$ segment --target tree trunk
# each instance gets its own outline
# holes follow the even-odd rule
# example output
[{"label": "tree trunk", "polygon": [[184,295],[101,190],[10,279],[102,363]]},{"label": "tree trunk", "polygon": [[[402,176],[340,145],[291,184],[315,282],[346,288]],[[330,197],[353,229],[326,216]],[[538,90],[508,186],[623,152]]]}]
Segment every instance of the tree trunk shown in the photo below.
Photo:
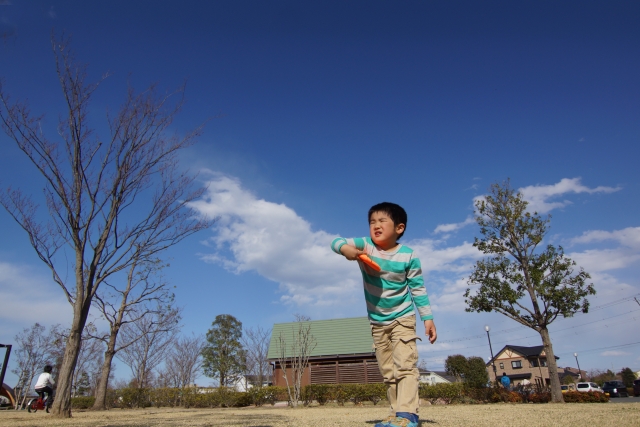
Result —
[{"label": "tree trunk", "polygon": [[558,369],[553,349],[548,330],[547,328],[543,328],[539,331],[541,336],[547,361],[550,381],[551,395],[551,402],[556,403],[564,403],[564,399],[562,394],[560,382],[558,374]]},{"label": "tree trunk", "polygon": [[62,418],[71,418],[71,396],[73,376],[80,350],[82,335],[87,319],[91,302],[90,295],[87,299],[81,298],[82,294],[78,294],[73,306],[74,310],[74,316],[67,341],[63,358],[58,377],[58,381],[56,393],[52,408],[52,416]]},{"label": "tree trunk", "polygon": [[[52,408],[52,414],[57,417],[64,418],[71,418],[71,396],[73,377],[81,345],[81,334],[86,322],[86,317],[81,310],[74,310],[74,317],[67,341],[63,359],[58,376],[58,381],[55,399]],[[80,305],[81,301],[77,301],[75,305]]]},{"label": "tree trunk", "polygon": [[112,361],[115,354],[114,347],[115,349],[115,337],[111,336],[109,341],[107,351],[105,351],[105,357],[101,372],[101,377],[98,383],[95,402],[92,408],[94,410],[107,410],[106,402],[108,383],[112,365]]}]

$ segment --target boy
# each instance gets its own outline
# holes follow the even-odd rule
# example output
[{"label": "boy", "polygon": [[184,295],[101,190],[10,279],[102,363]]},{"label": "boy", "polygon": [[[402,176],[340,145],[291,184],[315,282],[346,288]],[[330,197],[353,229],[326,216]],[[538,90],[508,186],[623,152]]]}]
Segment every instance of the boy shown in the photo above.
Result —
[{"label": "boy", "polygon": [[[373,206],[368,213],[370,232],[370,238],[345,239],[336,237],[331,244],[332,250],[350,260],[357,260],[362,273],[365,297],[379,368],[385,382],[392,416],[374,427],[415,427],[419,425],[418,412],[419,404],[418,389],[419,373],[416,365],[418,360],[416,328],[414,303],[425,326],[425,333],[432,344],[436,341],[437,335],[427,293],[423,281],[420,262],[411,249],[398,243],[406,228],[407,215],[404,209],[397,204],[385,202]],[[360,254],[366,254],[380,265],[381,271],[377,272],[358,259]]]},{"label": "boy", "polygon": [[55,383],[53,379],[51,374],[52,370],[52,366],[46,365],[43,370],[44,371],[39,377],[34,388],[38,395],[39,395],[44,399],[46,392],[46,406],[51,406],[53,391],[53,387],[55,387]]}]

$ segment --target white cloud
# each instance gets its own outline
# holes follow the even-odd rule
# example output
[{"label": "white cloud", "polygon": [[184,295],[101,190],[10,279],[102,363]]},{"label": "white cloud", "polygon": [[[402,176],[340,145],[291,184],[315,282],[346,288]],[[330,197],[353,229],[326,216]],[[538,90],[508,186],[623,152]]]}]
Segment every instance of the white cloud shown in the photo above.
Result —
[{"label": "white cloud", "polygon": [[434,231],[435,234],[442,233],[446,233],[458,230],[476,222],[474,218],[470,216],[465,221],[458,223],[441,224],[436,227]]},{"label": "white cloud", "polygon": [[470,262],[481,257],[481,252],[474,248],[472,243],[464,242],[458,246],[454,246],[439,248],[441,242],[437,240],[427,239],[420,239],[407,242],[407,245],[413,249],[421,260],[422,268],[425,273],[436,271],[445,271],[458,272],[470,269]]},{"label": "white cloud", "polygon": [[600,242],[610,240],[615,241],[624,246],[635,249],[640,249],[640,227],[630,227],[623,229],[609,232],[600,230],[593,230],[585,232],[579,237],[572,239],[572,243],[580,243],[582,244],[596,242]]},{"label": "white cloud", "polygon": [[612,351],[607,351],[600,353],[600,356],[604,356],[608,357],[615,356],[627,356],[632,354],[628,352],[611,350]]},{"label": "white cloud", "polygon": [[569,258],[573,259],[578,266],[582,266],[586,271],[593,272],[605,271],[624,268],[631,266],[640,260],[640,253],[634,252],[624,248],[617,248],[615,249],[590,249],[583,252],[576,252],[568,254]]},{"label": "white cloud", "polygon": [[50,279],[37,273],[32,266],[23,266],[0,262],[0,301],[2,301],[2,310],[0,310],[0,320],[4,327],[0,336],[3,340],[12,339],[14,335],[22,329],[30,326],[37,322],[44,324],[67,324],[71,321],[72,308],[56,285],[52,284]]},{"label": "white cloud", "polygon": [[541,213],[546,213],[554,209],[563,207],[571,203],[569,200],[565,200],[552,202],[548,200],[569,193],[586,193],[590,194],[599,193],[612,193],[620,190],[620,187],[613,187],[599,186],[595,188],[590,188],[581,184],[581,178],[564,178],[558,183],[551,185],[538,185],[523,187],[518,190],[529,203],[529,210]]},{"label": "white cloud", "polygon": [[336,236],[326,232],[312,230],[310,224],[289,207],[261,199],[242,187],[239,181],[233,178],[211,172],[212,178],[208,183],[208,190],[203,200],[193,203],[192,207],[203,214],[220,218],[214,227],[215,235],[212,239],[216,252],[202,256],[204,260],[221,264],[226,268],[237,273],[253,270],[262,276],[279,284],[283,294],[282,301],[298,305],[323,306],[338,304],[348,305],[356,302],[361,303],[361,281],[358,268],[330,250],[329,244]]},{"label": "white cloud", "polygon": [[[192,207],[202,214],[220,218],[214,228],[215,235],[207,242],[215,251],[201,256],[205,261],[219,264],[231,271],[238,273],[254,270],[262,276],[279,284],[283,302],[298,305],[331,307],[336,310],[343,306],[362,303],[361,277],[356,266],[330,251],[329,244],[336,236],[321,230],[312,230],[310,224],[289,207],[261,199],[242,187],[238,179],[210,172],[212,177],[208,184],[208,190],[203,200],[193,203]],[[437,307],[441,294],[444,308],[462,309],[461,277],[470,270],[472,261],[481,256],[480,252],[467,242],[452,247],[440,247],[441,241],[427,239],[406,242],[420,258],[433,305]],[[434,277],[436,274],[452,275],[453,278]],[[435,291],[441,287],[446,288],[445,292]],[[429,279],[429,274],[434,274],[433,280]]]}]

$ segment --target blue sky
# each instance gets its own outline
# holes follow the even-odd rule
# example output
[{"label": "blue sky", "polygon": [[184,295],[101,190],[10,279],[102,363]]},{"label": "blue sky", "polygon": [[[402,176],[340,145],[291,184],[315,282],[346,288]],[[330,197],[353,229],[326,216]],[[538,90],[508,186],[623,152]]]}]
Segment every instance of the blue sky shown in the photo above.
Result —
[{"label": "blue sky", "polygon": [[[574,352],[578,352],[581,369],[640,369],[639,340],[631,333],[640,318],[638,267],[640,252],[638,145],[640,134],[640,56],[638,52],[640,5],[619,1],[470,2],[383,1],[321,2],[276,1],[162,2],[1,1],[0,6],[0,75],[13,98],[28,99],[34,113],[46,113],[47,124],[55,125],[61,106],[50,45],[51,30],[73,36],[72,47],[94,79],[110,72],[93,101],[96,131],[104,131],[104,112],[120,105],[128,81],[140,91],[154,81],[164,90],[173,90],[187,80],[186,106],[171,130],[183,133],[210,119],[199,142],[182,155],[181,165],[199,174],[199,182],[210,189],[194,208],[222,218],[213,229],[189,238],[166,254],[172,266],[165,272],[184,311],[184,332],[205,333],[217,314],[233,314],[248,327],[291,321],[297,312],[316,320],[367,315],[357,267],[329,251],[333,236],[365,236],[368,232],[366,211],[381,200],[400,203],[410,214],[404,242],[420,253],[439,334],[438,344],[421,344],[420,353],[431,369],[442,369],[447,354],[490,356],[483,325],[491,325],[493,347],[542,344],[538,335],[499,315],[464,313],[466,278],[480,254],[470,245],[480,232],[472,220],[474,198],[485,193],[491,183],[509,178],[539,212],[553,215],[547,242],[558,245],[590,273],[598,294],[591,298],[592,312],[553,323],[551,335],[560,366],[575,366]],[[36,322],[48,324],[69,322],[71,309],[28,244],[23,231],[2,211],[0,249],[0,343],[10,342],[19,330]],[[39,198],[43,181],[4,133],[0,137],[0,185],[17,185]]]}]

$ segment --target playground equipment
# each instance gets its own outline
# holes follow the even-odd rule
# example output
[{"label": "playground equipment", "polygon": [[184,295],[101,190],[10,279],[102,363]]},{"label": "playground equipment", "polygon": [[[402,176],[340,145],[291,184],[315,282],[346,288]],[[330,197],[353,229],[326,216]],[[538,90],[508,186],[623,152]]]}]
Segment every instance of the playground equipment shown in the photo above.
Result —
[{"label": "playground equipment", "polygon": [[0,344],[0,348],[5,348],[5,354],[4,359],[0,373],[0,395],[4,396],[9,399],[10,404],[14,407],[15,405],[15,396],[12,389],[3,382],[8,364],[12,346],[10,345]]}]

